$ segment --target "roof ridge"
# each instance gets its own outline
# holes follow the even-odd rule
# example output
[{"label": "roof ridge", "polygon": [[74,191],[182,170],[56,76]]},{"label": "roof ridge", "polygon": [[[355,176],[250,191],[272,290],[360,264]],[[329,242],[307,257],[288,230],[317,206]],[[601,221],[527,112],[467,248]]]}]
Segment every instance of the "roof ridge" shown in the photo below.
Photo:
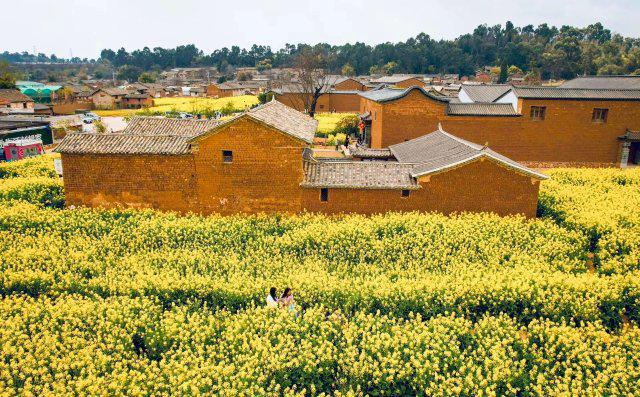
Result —
[{"label": "roof ridge", "polygon": [[458,137],[445,131],[441,129],[441,126],[439,122],[439,132],[443,133],[450,138],[466,146],[470,147],[470,148],[479,152],[483,149],[479,149],[473,145],[478,145],[471,142]]},{"label": "roof ridge", "polygon": [[514,86],[513,88],[517,90],[520,89],[547,89],[568,90],[591,91],[640,91],[640,88],[574,88],[570,87],[552,86]]}]

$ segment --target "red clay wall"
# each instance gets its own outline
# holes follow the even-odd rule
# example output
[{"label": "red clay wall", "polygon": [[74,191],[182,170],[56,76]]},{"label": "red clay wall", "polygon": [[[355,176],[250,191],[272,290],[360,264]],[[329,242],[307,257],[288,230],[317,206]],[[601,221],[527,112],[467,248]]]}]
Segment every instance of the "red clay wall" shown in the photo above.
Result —
[{"label": "red clay wall", "polygon": [[422,188],[411,192],[409,198],[402,198],[401,190],[329,189],[327,202],[320,202],[320,189],[303,189],[302,205],[307,211],[332,214],[343,213],[353,213],[372,214],[390,211],[416,211],[449,213],[466,211],[475,212],[493,212],[501,215],[522,214],[528,217],[535,217],[538,199],[539,181],[504,167],[490,160],[479,160],[449,171],[423,178],[419,181]]},{"label": "red clay wall", "polygon": [[[251,119],[241,119],[200,141],[194,157],[196,173],[198,179],[197,194],[201,208],[201,212],[208,213],[216,212],[226,214],[241,212],[300,212],[300,183],[303,177],[302,158],[302,150],[305,144],[300,141]],[[222,150],[232,150],[234,161],[230,164],[223,163]]]},{"label": "red clay wall", "polygon": [[231,90],[223,90],[219,88],[216,85],[212,84],[207,86],[206,95],[212,97],[218,97],[220,98],[225,97],[229,97],[233,96],[233,91]]},{"label": "red clay wall", "polygon": [[344,91],[355,90],[364,91],[365,89],[365,85],[353,79],[349,79],[337,84],[335,84],[334,89],[337,90]]},{"label": "red clay wall", "polygon": [[329,93],[322,96],[329,95],[329,111],[341,113],[356,113],[359,111],[360,103],[360,94],[349,94]]},{"label": "red clay wall", "polygon": [[[624,134],[627,128],[634,130],[640,129],[640,102],[626,101],[523,100],[519,103],[523,116],[516,117],[446,116],[446,104],[429,99],[414,91],[402,99],[382,104],[362,99],[361,109],[375,109],[377,116],[374,120],[372,112],[372,147],[381,148],[421,136],[435,130],[440,122],[445,130],[455,135],[479,144],[487,143],[494,150],[517,161],[547,163],[568,163],[590,165],[610,165],[618,162],[620,147],[617,137]],[[592,123],[591,118],[593,108],[609,108],[607,123]],[[530,119],[530,110],[531,106],[546,106],[546,117],[542,122]]]},{"label": "red clay wall", "polygon": [[417,86],[424,87],[427,85],[423,80],[415,78],[411,78],[394,84],[395,86],[403,88],[408,88],[413,86]]},{"label": "red clay wall", "polygon": [[180,156],[152,155],[142,156],[118,155],[83,155],[61,154],[64,172],[64,183],[67,206],[73,205],[114,207],[118,205],[141,208],[152,208],[185,212],[193,208],[196,203],[195,189],[196,185],[193,158],[189,156]]}]

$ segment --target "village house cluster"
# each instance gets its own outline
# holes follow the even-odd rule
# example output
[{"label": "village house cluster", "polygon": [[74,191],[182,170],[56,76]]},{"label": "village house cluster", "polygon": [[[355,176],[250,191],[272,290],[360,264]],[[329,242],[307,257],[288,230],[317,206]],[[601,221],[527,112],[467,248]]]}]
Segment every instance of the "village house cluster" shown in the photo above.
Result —
[{"label": "village house cluster", "polygon": [[[201,95],[219,97],[264,93],[271,93],[269,102],[241,113],[228,120],[184,120],[155,117],[134,117],[122,133],[70,133],[60,142],[67,205],[151,207],[166,210],[205,213],[272,212],[375,213],[389,211],[486,211],[535,217],[540,181],[546,178],[538,169],[557,166],[628,166],[640,163],[640,76],[579,77],[559,85],[531,86],[515,79],[508,84],[496,84],[491,78],[484,82],[481,70],[471,82],[456,75],[323,76],[327,81],[317,99],[316,112],[342,112],[359,114],[359,132],[332,157],[321,156],[313,144],[318,122],[305,114],[309,93],[304,91],[292,70],[238,70],[238,79],[210,84],[214,70],[174,70],[160,83],[148,84],[136,83],[77,92],[69,103],[90,103],[90,108],[145,107],[153,97],[172,95]],[[24,85],[19,91],[0,91],[0,104],[7,114],[36,114],[37,99],[29,96]],[[166,85],[171,79],[191,84],[187,92]],[[6,132],[19,130],[25,125],[5,118]],[[49,86],[53,103],[58,91]]]},{"label": "village house cluster", "polygon": [[389,147],[384,161],[368,161],[370,156],[356,154],[342,161],[315,159],[311,146],[318,121],[277,101],[272,101],[225,121],[135,118],[122,134],[70,134],[57,146],[62,158],[67,205],[152,207],[167,210],[206,213],[271,212],[376,213],[388,211],[489,211],[504,215],[517,213],[535,217],[539,183],[545,176],[521,165],[483,146],[455,137],[439,127],[421,137]]}]

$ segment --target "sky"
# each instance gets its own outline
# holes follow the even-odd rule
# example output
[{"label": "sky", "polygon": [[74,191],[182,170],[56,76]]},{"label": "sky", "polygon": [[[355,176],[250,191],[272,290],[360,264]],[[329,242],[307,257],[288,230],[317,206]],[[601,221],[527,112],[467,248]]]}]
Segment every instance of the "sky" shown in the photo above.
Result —
[{"label": "sky", "polygon": [[358,41],[373,44],[403,41],[422,32],[436,39],[451,39],[471,31],[480,24],[503,24],[509,19],[517,26],[545,23],[556,26],[569,25],[582,27],[597,22],[624,36],[640,37],[640,0],[535,0],[483,1],[383,0],[310,1],[304,0],[237,0],[233,1],[175,0],[29,0],[10,2],[0,14],[0,24],[5,32],[19,32],[3,35],[0,41],[0,51],[34,51],[66,57],[97,58],[103,48],[117,49],[123,47],[129,51],[145,47],[170,47],[193,43],[207,54],[218,48],[235,46],[248,47],[254,44],[270,45],[274,51],[289,43],[317,43],[344,44]]}]

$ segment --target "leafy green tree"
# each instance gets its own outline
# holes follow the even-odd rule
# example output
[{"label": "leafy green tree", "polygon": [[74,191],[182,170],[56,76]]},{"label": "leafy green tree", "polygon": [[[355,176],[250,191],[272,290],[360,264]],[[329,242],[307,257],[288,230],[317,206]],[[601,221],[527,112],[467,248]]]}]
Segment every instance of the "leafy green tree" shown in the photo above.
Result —
[{"label": "leafy green tree", "polygon": [[356,72],[352,65],[348,63],[345,63],[341,69],[341,74],[345,76],[355,76],[356,74]]},{"label": "leafy green tree", "polygon": [[508,75],[511,76],[518,74],[523,74],[523,70],[518,67],[514,65],[510,65],[508,69]]},{"label": "leafy green tree", "polygon": [[156,75],[155,73],[147,72],[142,72],[138,78],[138,81],[142,83],[155,83],[157,79]]},{"label": "leafy green tree", "polygon": [[273,65],[272,67],[271,60],[269,59],[262,59],[264,60],[260,60],[256,65],[256,69],[260,72],[267,70],[272,69]]},{"label": "leafy green tree", "polygon": [[274,95],[274,93],[270,91],[268,92],[266,92],[258,94],[258,99],[260,104],[264,104],[271,101],[273,99]]},{"label": "leafy green tree", "polygon": [[506,61],[503,61],[500,68],[499,78],[498,79],[498,83],[506,83],[508,78],[508,70]]},{"label": "leafy green tree", "polygon": [[130,82],[137,81],[143,71],[139,67],[130,65],[124,65],[119,68],[117,74],[118,79],[125,80]]},{"label": "leafy green tree", "polygon": [[10,88],[15,88],[16,78],[15,74],[11,70],[9,66],[9,62],[3,59],[0,63],[0,87],[5,89]]},{"label": "leafy green tree", "polygon": [[385,73],[388,75],[390,75],[397,72],[399,67],[397,62],[393,61],[386,63],[383,68]]}]

